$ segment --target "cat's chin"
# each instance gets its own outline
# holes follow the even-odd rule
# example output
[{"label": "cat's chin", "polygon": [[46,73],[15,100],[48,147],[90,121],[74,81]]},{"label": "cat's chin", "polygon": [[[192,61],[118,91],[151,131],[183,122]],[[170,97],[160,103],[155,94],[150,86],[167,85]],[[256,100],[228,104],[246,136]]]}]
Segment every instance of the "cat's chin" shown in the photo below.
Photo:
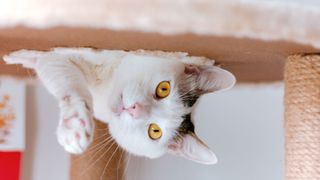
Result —
[{"label": "cat's chin", "polygon": [[152,153],[148,152],[141,152],[143,151],[137,152],[133,152],[127,149],[125,149],[127,152],[133,155],[141,157],[145,157],[151,159],[155,159],[160,157],[164,155],[166,152],[156,153],[154,152],[156,151],[150,152]]}]

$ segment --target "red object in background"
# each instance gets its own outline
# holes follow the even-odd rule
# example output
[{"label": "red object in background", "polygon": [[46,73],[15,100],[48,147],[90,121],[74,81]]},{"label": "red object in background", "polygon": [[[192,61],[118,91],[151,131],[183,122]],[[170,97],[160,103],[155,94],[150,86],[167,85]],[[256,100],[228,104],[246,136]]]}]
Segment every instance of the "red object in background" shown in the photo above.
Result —
[{"label": "red object in background", "polygon": [[0,179],[3,180],[19,180],[20,178],[20,166],[22,152],[0,152]]}]

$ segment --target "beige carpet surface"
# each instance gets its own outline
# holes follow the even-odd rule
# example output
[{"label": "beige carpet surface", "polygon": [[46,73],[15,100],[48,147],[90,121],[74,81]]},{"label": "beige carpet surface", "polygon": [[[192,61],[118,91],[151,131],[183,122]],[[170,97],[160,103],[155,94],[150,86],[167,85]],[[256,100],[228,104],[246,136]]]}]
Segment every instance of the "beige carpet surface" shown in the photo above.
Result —
[{"label": "beige carpet surface", "polygon": [[240,37],[246,37],[264,40],[283,40],[320,47],[320,23],[318,23],[320,18],[320,2],[313,0],[298,1],[280,0],[226,0],[179,0],[175,1],[169,0],[94,0],[12,0],[8,1],[0,1],[0,28],[21,25],[30,27],[43,28],[59,26],[74,27],[82,27],[107,28],[117,30],[122,30],[152,32],[159,32],[164,34],[195,33],[195,34]]}]

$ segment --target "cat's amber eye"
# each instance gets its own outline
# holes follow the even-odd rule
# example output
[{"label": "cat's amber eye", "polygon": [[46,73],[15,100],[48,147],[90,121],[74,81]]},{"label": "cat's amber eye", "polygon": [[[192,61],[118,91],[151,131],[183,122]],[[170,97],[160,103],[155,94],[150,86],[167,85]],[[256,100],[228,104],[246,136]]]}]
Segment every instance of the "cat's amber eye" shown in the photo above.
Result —
[{"label": "cat's amber eye", "polygon": [[168,81],[163,81],[159,83],[156,89],[156,97],[160,99],[167,97],[170,93],[170,82]]},{"label": "cat's amber eye", "polygon": [[162,131],[160,127],[156,124],[153,123],[149,125],[148,133],[149,137],[153,140],[157,140],[157,139],[161,138],[162,134]]}]

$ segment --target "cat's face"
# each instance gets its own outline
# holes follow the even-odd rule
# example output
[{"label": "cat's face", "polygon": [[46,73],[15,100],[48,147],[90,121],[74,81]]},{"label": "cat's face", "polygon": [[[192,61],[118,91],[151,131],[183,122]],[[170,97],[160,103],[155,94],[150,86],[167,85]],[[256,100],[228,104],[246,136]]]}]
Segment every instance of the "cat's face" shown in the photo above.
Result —
[{"label": "cat's face", "polygon": [[[112,117],[109,122],[110,133],[120,146],[132,154],[154,158],[158,157],[168,152],[202,163],[208,164],[212,164],[216,162],[216,157],[210,149],[195,136],[193,124],[191,120],[191,114],[192,106],[201,94],[212,91],[229,87],[234,84],[234,77],[229,73],[217,67],[205,67],[189,66],[180,62],[170,60],[151,57],[147,58],[139,56],[132,56],[124,60],[114,74],[109,105],[111,111]],[[229,82],[221,82],[219,78],[224,81]]]}]

